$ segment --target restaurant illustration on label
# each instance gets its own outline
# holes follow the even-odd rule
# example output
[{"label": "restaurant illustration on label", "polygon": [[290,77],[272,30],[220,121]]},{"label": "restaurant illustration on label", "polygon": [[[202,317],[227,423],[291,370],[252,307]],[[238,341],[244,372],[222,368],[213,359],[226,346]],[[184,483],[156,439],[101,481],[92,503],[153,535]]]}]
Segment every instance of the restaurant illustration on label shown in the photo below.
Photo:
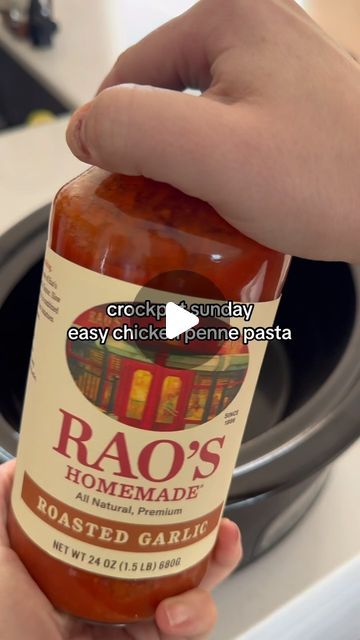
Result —
[{"label": "restaurant illustration on label", "polygon": [[[180,431],[204,424],[222,412],[233,400],[240,390],[245,378],[249,362],[249,350],[240,340],[223,342],[218,352],[210,358],[199,356],[183,350],[177,353],[170,349],[166,351],[151,347],[150,342],[146,351],[139,350],[134,343],[109,339],[104,343],[89,341],[72,341],[67,338],[66,347],[67,361],[72,377],[82,394],[103,413],[117,421],[140,429],[156,431]],[[73,326],[100,326],[99,317],[108,325],[109,319],[105,313],[106,304],[85,311],[74,321]]]}]

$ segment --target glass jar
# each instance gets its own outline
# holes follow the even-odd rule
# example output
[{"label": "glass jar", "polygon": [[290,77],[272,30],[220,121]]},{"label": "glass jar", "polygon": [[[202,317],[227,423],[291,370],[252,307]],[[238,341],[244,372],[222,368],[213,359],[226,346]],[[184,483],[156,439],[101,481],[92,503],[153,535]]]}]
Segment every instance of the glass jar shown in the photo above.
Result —
[{"label": "glass jar", "polygon": [[[70,262],[93,272],[138,285],[144,285],[164,272],[172,270],[186,270],[195,272],[211,281],[222,293],[225,299],[246,302],[266,302],[279,298],[289,263],[289,257],[271,250],[247,238],[227,223],[206,203],[186,195],[168,185],[157,183],[145,178],[111,174],[96,168],[92,168],[63,187],[55,198],[50,224],[49,246],[58,255]],[[183,570],[161,577],[147,575],[145,579],[121,579],[82,569],[48,554],[25,533],[11,510],[9,518],[9,531],[11,543],[34,579],[56,608],[86,620],[113,624],[130,622],[151,618],[157,606],[163,599],[196,587],[200,583],[209,563],[210,553]],[[213,405],[221,398],[219,390],[219,398],[214,394]],[[191,413],[196,417],[195,403]]]}]

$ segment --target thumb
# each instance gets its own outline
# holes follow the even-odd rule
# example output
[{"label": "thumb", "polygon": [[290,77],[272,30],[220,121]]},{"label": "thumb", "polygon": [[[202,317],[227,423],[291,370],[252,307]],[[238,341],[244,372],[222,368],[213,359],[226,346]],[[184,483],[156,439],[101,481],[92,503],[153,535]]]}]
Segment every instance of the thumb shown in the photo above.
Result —
[{"label": "thumb", "polygon": [[110,171],[133,175],[143,175],[155,180],[168,183],[191,195],[210,201],[218,190],[220,162],[224,175],[224,130],[227,117],[226,108],[220,102],[210,99],[168,90],[138,85],[120,85],[103,90],[94,100],[75,112],[68,127],[67,140],[71,150],[81,160]]}]

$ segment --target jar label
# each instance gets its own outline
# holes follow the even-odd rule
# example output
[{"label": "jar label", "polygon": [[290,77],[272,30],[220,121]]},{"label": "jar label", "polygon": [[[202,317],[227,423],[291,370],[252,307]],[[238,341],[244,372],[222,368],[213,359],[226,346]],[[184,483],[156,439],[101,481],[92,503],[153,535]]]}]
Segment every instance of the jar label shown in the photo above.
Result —
[{"label": "jar label", "polygon": [[[127,322],[124,304],[135,300],[141,287],[93,272],[64,259],[48,248],[46,253],[23,416],[12,502],[14,513],[22,529],[32,541],[50,555],[72,566],[97,574],[126,579],[140,579],[174,574],[195,565],[210,552],[214,544],[266,346],[265,340],[251,340],[246,347],[242,338],[222,343],[217,354],[206,358],[189,345],[187,350],[157,348],[149,342],[141,350],[137,343],[120,336]],[[243,306],[243,314],[228,319],[242,333],[244,328],[272,327],[279,300]],[[229,303],[228,308],[241,310],[241,303]],[[169,295],[176,304],[182,302]]]}]

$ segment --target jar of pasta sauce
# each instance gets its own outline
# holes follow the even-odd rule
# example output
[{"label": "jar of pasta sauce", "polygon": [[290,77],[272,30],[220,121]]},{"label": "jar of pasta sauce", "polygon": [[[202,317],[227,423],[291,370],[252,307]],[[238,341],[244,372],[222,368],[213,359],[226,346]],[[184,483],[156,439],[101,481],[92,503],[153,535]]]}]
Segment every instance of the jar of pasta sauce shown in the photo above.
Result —
[{"label": "jar of pasta sauce", "polygon": [[[242,337],[244,327],[272,327],[290,258],[249,240],[220,217],[212,207],[167,185],[144,178],[110,174],[94,167],[63,187],[55,198],[50,223],[22,423],[16,473],[8,525],[11,544],[39,586],[57,609],[87,621],[118,624],[151,618],[160,600],[198,586],[206,571],[217,534],[236,458],[266,347],[266,340],[254,339],[246,345]],[[208,353],[164,339],[161,348],[154,348],[150,338],[139,349],[139,343],[125,338],[146,314],[153,314],[152,291],[159,290],[175,304],[194,311],[189,302],[215,301],[211,291],[221,291],[222,313],[231,308],[227,321],[238,330],[238,338],[215,343],[218,350]],[[130,318],[135,300],[148,301],[137,308],[135,321]],[[166,318],[153,317],[154,332]],[[195,280],[211,285],[202,287],[191,287]]]}]

